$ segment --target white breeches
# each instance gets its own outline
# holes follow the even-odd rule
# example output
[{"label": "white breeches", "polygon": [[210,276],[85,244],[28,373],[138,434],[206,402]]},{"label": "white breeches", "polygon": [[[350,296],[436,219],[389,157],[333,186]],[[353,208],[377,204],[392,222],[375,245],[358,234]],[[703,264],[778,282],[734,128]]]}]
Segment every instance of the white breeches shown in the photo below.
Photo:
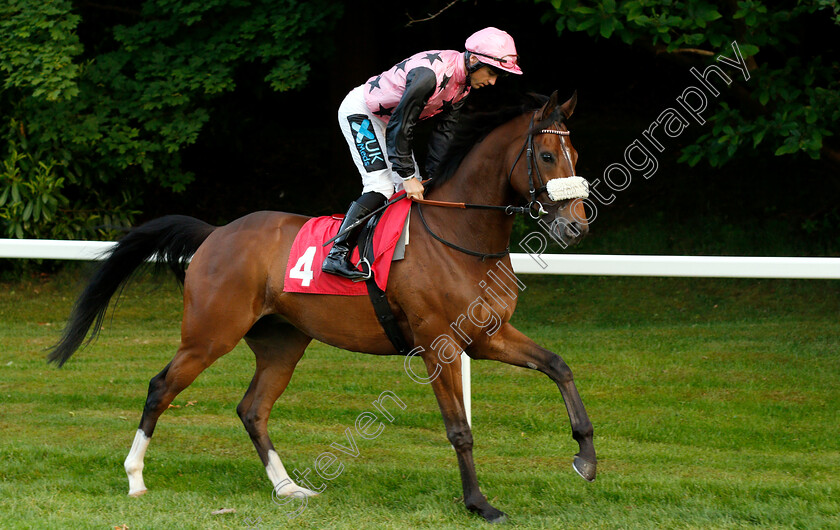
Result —
[{"label": "white breeches", "polygon": [[[338,116],[339,125],[348,145],[353,160],[362,178],[363,184],[363,193],[377,192],[389,199],[397,191],[403,189],[402,181],[398,174],[392,172],[391,164],[387,157],[386,139],[386,124],[368,109],[364,99],[365,84],[352,90],[345,98],[339,107]],[[415,160],[415,174],[419,175],[419,168]]]}]

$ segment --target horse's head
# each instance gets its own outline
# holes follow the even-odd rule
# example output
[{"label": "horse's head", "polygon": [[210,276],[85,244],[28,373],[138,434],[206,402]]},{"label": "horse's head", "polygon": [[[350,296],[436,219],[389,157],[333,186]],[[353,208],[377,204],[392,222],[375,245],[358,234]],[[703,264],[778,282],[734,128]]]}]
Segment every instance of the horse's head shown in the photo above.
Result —
[{"label": "horse's head", "polygon": [[576,93],[562,105],[558,105],[556,90],[544,105],[533,114],[524,147],[526,165],[519,163],[522,156],[521,150],[510,177],[511,184],[518,193],[530,200],[531,214],[536,218],[545,215],[551,229],[552,237],[563,242],[564,246],[577,244],[588,232],[588,223],[583,201],[588,195],[588,183],[574,173],[578,155],[571,142],[565,122],[573,113],[577,99]]}]

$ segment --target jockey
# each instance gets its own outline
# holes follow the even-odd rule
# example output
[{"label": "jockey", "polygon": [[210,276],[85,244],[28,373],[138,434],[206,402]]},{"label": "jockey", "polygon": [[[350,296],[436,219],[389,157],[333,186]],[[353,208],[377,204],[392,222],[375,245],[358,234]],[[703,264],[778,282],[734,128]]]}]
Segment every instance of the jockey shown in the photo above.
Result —
[{"label": "jockey", "polygon": [[[341,103],[338,113],[339,124],[363,181],[363,195],[352,203],[339,229],[340,233],[380,206],[396,192],[404,188],[408,197],[422,199],[424,189],[411,146],[416,122],[437,116],[437,123],[429,142],[426,172],[432,176],[452,136],[459,112],[470,90],[495,84],[497,78],[510,74],[521,74],[514,42],[508,33],[489,26],[473,34],[465,42],[465,52],[450,50],[423,51],[410,57],[351,91]],[[322,271],[358,281],[367,276],[350,263],[349,258],[361,225],[337,238],[322,266]]]}]

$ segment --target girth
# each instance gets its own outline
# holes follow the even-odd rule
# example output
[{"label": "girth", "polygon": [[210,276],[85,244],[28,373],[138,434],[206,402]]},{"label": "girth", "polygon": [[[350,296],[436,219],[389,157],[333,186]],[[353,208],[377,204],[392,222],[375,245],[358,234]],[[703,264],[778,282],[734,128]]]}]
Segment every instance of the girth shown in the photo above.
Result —
[{"label": "girth", "polygon": [[385,210],[382,211],[371,217],[364,227],[358,238],[358,248],[361,261],[368,266],[368,277],[365,281],[370,299],[378,320],[388,338],[399,354],[408,355],[411,350],[397,323],[397,319],[392,311],[385,292],[377,285],[373,268],[374,256],[373,242],[375,229]]}]

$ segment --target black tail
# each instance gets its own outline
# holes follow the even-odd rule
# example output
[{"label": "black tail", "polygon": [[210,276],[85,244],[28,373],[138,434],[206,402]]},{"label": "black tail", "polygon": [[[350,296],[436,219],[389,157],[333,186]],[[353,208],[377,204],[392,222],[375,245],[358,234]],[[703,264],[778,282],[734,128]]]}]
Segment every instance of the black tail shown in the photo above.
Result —
[{"label": "black tail", "polygon": [[[173,215],[154,220],[134,229],[118,242],[105,261],[96,272],[76,302],[61,339],[48,354],[48,361],[62,366],[79,347],[92,341],[98,334],[110,301],[137,269],[151,257],[158,266],[168,266],[182,284],[184,280],[187,262],[216,227],[191,217]],[[93,330],[86,343],[85,338],[92,326]]]}]

